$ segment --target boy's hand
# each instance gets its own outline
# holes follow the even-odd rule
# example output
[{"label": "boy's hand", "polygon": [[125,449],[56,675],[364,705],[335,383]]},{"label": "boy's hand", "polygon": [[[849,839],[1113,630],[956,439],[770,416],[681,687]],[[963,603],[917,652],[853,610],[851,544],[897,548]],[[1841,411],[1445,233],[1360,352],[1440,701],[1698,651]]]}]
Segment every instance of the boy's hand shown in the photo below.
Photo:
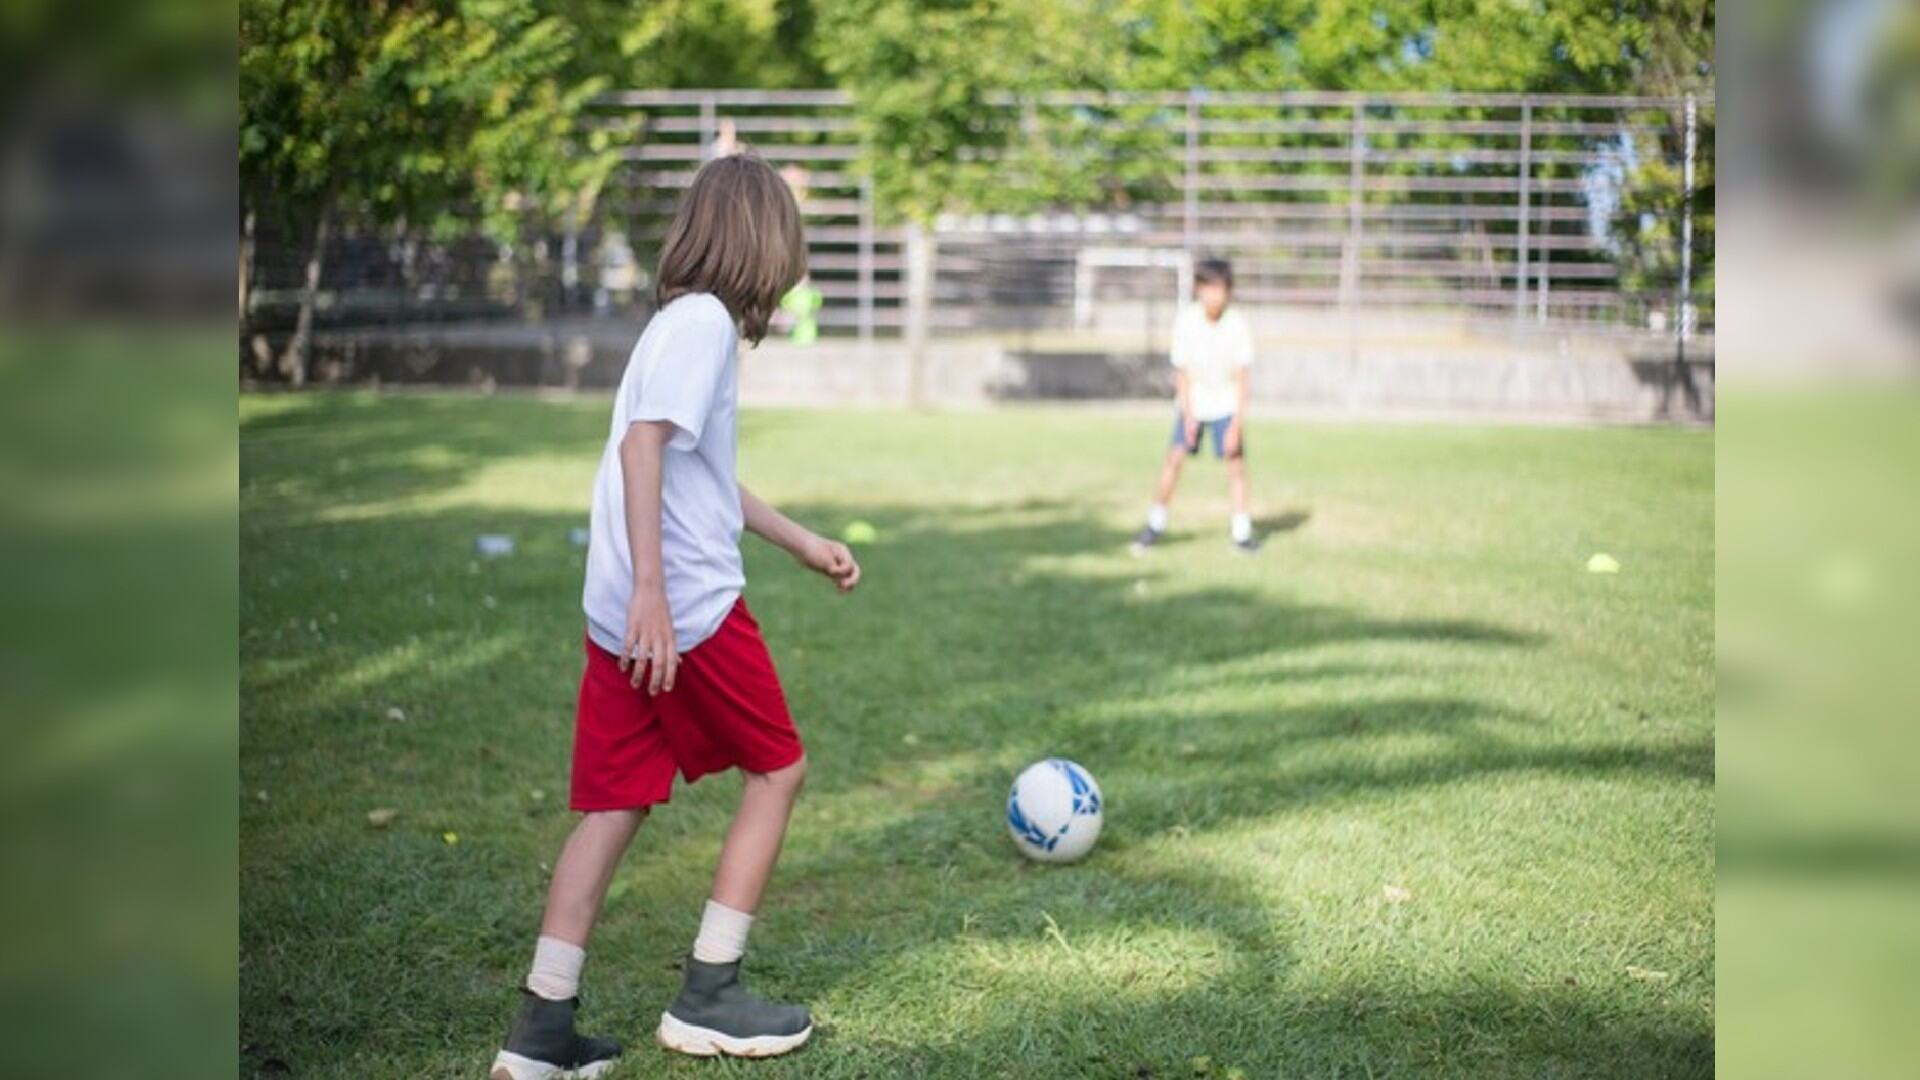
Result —
[{"label": "boy's hand", "polygon": [[1184,436],[1185,446],[1190,452],[1196,449],[1200,431],[1199,422],[1188,412],[1184,417]]},{"label": "boy's hand", "polygon": [[814,535],[795,555],[802,565],[829,578],[841,593],[848,593],[858,584],[861,574],[860,568],[847,545]]},{"label": "boy's hand", "polygon": [[636,586],[628,610],[626,631],[619,661],[620,671],[630,672],[632,687],[639,688],[645,680],[650,696],[672,690],[680,658],[670,612],[662,586]]}]

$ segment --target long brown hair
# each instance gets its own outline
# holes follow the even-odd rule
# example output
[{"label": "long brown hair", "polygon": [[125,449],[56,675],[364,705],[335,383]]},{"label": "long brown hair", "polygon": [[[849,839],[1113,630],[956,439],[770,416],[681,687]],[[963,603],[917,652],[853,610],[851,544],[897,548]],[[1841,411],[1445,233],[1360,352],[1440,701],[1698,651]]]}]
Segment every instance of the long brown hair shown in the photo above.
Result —
[{"label": "long brown hair", "polygon": [[798,205],[786,182],[758,156],[744,153],[713,159],[699,170],[678,208],[663,245],[657,274],[656,299],[661,306],[682,295],[704,291],[716,295],[740,324],[742,335],[756,345],[766,333],[770,318],[784,295],[807,274],[806,250]]}]

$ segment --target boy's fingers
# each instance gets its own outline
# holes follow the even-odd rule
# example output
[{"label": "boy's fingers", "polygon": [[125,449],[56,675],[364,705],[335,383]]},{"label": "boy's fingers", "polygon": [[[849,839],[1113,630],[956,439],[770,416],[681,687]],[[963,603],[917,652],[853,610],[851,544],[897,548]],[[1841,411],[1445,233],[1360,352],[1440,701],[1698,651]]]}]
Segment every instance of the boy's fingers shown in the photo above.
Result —
[{"label": "boy's fingers", "polygon": [[677,661],[677,657],[671,645],[662,639],[654,647],[653,655],[655,659],[651,669],[650,693],[657,695],[665,688],[670,688],[671,672]]}]

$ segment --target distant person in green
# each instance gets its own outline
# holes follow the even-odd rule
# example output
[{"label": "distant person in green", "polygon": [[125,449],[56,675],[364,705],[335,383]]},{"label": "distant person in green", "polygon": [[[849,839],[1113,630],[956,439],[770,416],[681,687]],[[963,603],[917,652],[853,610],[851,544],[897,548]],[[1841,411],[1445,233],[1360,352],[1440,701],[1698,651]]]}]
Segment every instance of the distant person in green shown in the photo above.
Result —
[{"label": "distant person in green", "polygon": [[1245,457],[1245,423],[1248,412],[1249,381],[1254,349],[1252,334],[1243,314],[1231,305],[1233,281],[1230,263],[1216,259],[1200,261],[1194,268],[1194,299],[1177,313],[1173,328],[1170,360],[1174,370],[1177,407],[1172,432],[1146,522],[1133,544],[1137,552],[1158,543],[1168,528],[1170,504],[1187,457],[1199,453],[1204,436],[1211,439],[1217,457],[1226,461],[1232,504],[1229,538],[1236,550],[1249,554],[1259,547],[1253,532]]},{"label": "distant person in green", "polygon": [[808,279],[804,279],[786,294],[780,302],[780,309],[790,317],[789,340],[798,345],[810,345],[819,337],[818,313],[824,304],[824,294]]}]

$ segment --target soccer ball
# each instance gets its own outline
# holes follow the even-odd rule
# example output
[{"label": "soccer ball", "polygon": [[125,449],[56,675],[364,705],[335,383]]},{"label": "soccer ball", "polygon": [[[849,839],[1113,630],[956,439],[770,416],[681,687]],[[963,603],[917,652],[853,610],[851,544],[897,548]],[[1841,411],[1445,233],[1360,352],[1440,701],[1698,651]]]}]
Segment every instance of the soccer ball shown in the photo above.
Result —
[{"label": "soccer ball", "polygon": [[1062,758],[1052,758],[1032,764],[1015,779],[1007,803],[1007,825],[1018,849],[1031,859],[1048,862],[1070,862],[1080,858],[1093,848],[1101,830],[1103,818],[1101,789],[1090,774],[1078,764]]}]

